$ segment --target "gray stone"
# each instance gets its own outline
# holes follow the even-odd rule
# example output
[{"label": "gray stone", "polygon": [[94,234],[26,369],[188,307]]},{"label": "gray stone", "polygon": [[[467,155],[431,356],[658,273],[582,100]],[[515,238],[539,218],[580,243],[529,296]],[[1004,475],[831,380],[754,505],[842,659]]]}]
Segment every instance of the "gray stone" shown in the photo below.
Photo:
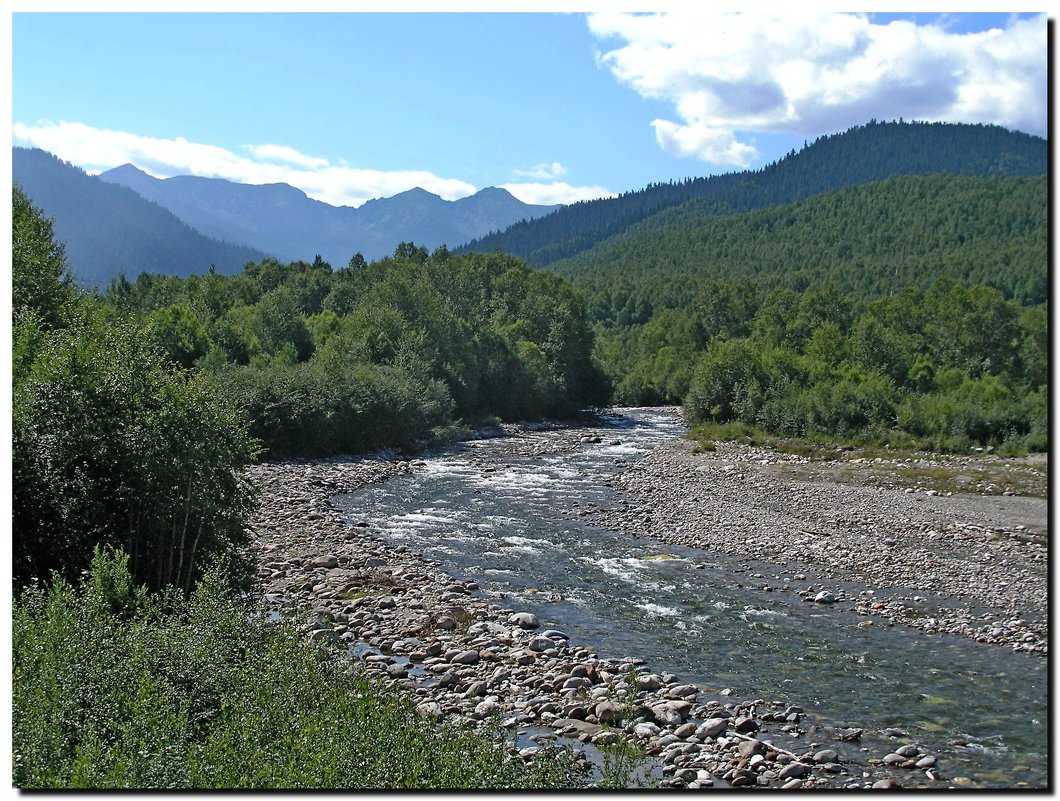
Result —
[{"label": "gray stone", "polygon": [[532,637],[527,646],[531,651],[542,652],[556,647],[555,641],[548,637],[543,636],[538,636]]},{"label": "gray stone", "polygon": [[923,757],[915,763],[915,767],[922,769],[930,768],[936,765],[937,761],[936,757],[932,755],[928,755]]},{"label": "gray stone", "polygon": [[442,688],[455,687],[460,683],[458,678],[454,672],[450,670],[445,670],[439,677],[437,681],[437,685]]},{"label": "gray stone", "polygon": [[642,739],[646,739],[656,734],[660,731],[659,727],[653,723],[649,722],[642,722],[635,725],[634,732],[636,736]]},{"label": "gray stone", "polygon": [[697,724],[689,722],[690,723],[685,723],[674,729],[674,734],[678,737],[684,739],[694,734],[697,728]]},{"label": "gray stone", "polygon": [[655,674],[638,675],[636,679],[637,689],[644,691],[652,691],[662,687],[662,682],[661,677]]},{"label": "gray stone", "polygon": [[893,779],[888,778],[886,779],[882,779],[875,782],[871,785],[871,789],[901,789],[902,787],[898,782]]},{"label": "gray stone", "polygon": [[589,679],[580,677],[570,677],[563,682],[561,688],[564,690],[573,689],[577,690],[591,686],[592,683]]},{"label": "gray stone", "polygon": [[487,686],[486,682],[480,680],[471,684],[464,694],[465,698],[481,697],[486,695]]},{"label": "gray stone", "polygon": [[779,779],[783,780],[805,776],[809,771],[809,767],[801,762],[792,762],[783,768],[778,775]]},{"label": "gray stone", "polygon": [[680,714],[668,705],[664,704],[651,707],[650,711],[654,720],[661,725],[671,727],[675,727],[681,724],[682,720]]},{"label": "gray stone", "polygon": [[713,738],[718,736],[727,730],[729,722],[726,718],[709,718],[702,723],[696,731],[696,736],[700,738]]},{"label": "gray stone", "polygon": [[327,554],[313,559],[312,566],[330,569],[338,566],[338,558],[333,554]]},{"label": "gray stone", "polygon": [[920,753],[918,747],[911,744],[907,744],[895,749],[894,753],[907,758],[916,756]]},{"label": "gray stone", "polygon": [[550,638],[556,640],[556,639],[565,641],[570,639],[568,634],[558,630],[550,629],[545,629],[540,632],[540,636]]},{"label": "gray stone", "polygon": [[689,684],[679,685],[669,688],[667,692],[667,695],[674,698],[680,698],[689,697],[697,694],[699,691],[697,687]]},{"label": "gray stone", "polygon": [[479,703],[475,708],[475,716],[481,718],[488,717],[500,708],[499,704],[494,699],[489,698]]},{"label": "gray stone", "polygon": [[813,600],[818,603],[825,604],[833,604],[836,600],[834,594],[824,589],[815,595]]},{"label": "gray stone", "polygon": [[466,650],[455,655],[450,661],[456,664],[470,665],[479,662],[480,658],[479,652],[476,650]]},{"label": "gray stone", "polygon": [[765,753],[766,747],[764,743],[756,739],[740,741],[737,749],[741,757],[745,758],[749,758],[755,755],[760,755]]},{"label": "gray stone", "polygon": [[816,752],[813,758],[816,763],[820,764],[834,762],[838,759],[838,753],[832,749],[826,749]]},{"label": "gray stone", "polygon": [[610,702],[605,700],[598,703],[593,711],[600,723],[615,723],[620,721],[622,717],[620,709]]},{"label": "gray stone", "polygon": [[508,619],[508,623],[515,625],[523,629],[534,629],[539,628],[540,624],[537,616],[528,612],[519,612],[511,615]]},{"label": "gray stone", "polygon": [[758,730],[759,724],[751,717],[741,715],[734,720],[733,727],[737,732],[747,734]]},{"label": "gray stone", "polygon": [[440,705],[436,702],[423,702],[416,706],[416,712],[419,717],[430,720],[439,720],[444,716]]}]

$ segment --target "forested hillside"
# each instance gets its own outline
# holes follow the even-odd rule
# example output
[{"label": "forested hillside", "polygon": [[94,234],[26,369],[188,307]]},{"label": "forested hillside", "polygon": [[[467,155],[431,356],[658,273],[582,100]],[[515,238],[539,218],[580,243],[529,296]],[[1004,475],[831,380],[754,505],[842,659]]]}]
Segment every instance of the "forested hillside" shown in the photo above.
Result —
[{"label": "forested hillside", "polygon": [[785,436],[851,439],[959,451],[984,446],[1042,449],[1048,443],[1047,387],[1048,375],[1048,178],[930,174],[901,177],[834,190],[796,203],[718,216],[712,202],[692,201],[659,213],[578,256],[550,266],[578,286],[597,325],[597,357],[611,379],[616,403],[683,403],[690,422],[755,426]]},{"label": "forested hillside", "polygon": [[251,248],[207,238],[158,205],[146,200],[130,189],[107,183],[41,150],[13,148],[13,178],[33,203],[54,221],[55,237],[64,244],[68,267],[77,283],[87,286],[103,285],[120,271],[133,275],[143,271],[172,275],[183,275],[207,271],[212,265],[221,273],[236,273],[246,262],[264,259],[265,253]]},{"label": "forested hillside", "polygon": [[804,201],[741,214],[715,216],[704,202],[687,203],[659,214],[569,260],[554,263],[550,269],[573,280],[585,292],[594,319],[619,326],[646,322],[656,309],[688,307],[706,280],[754,280],[764,287],[784,286],[795,289],[826,282],[866,300],[911,286],[926,290],[938,277],[995,287],[1007,297],[1029,305],[1046,301],[1048,289],[1047,263],[1048,183],[1045,175],[1029,178],[998,178],[927,175],[903,177],[836,190]]},{"label": "forested hillside", "polygon": [[517,224],[502,232],[475,240],[459,248],[456,252],[491,251],[497,248],[518,255],[539,268],[579,253],[657,212],[696,199],[712,203],[711,210],[717,214],[727,214],[797,201],[832,189],[899,176],[938,172],[959,175],[992,175],[1015,176],[1044,175],[1049,161],[1046,140],[995,126],[937,123],[871,122],[840,134],[824,136],[760,170],[655,185],[612,199],[578,203],[535,220]]}]

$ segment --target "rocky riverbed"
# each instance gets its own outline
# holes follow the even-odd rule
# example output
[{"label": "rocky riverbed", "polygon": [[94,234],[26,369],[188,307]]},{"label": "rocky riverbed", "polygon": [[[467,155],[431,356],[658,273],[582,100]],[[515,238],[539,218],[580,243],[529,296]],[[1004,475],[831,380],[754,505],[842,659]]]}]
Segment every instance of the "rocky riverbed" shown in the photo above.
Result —
[{"label": "rocky riverbed", "polygon": [[[655,759],[651,780],[665,786],[769,786],[784,787],[959,786],[967,783],[900,730],[864,734],[856,726],[828,729],[812,724],[802,709],[780,698],[739,699],[701,688],[635,659],[600,659],[590,643],[576,643],[562,631],[544,629],[534,614],[486,596],[474,581],[456,581],[432,561],[404,547],[389,545],[366,521],[346,521],[331,498],[426,466],[391,453],[366,457],[261,464],[250,468],[250,478],[261,487],[260,505],[251,530],[266,602],[273,611],[303,628],[309,638],[344,649],[387,684],[403,687],[414,696],[420,716],[461,726],[498,724],[514,733],[525,760],[558,739],[581,749],[585,761],[600,757],[595,747],[626,739]],[[627,493],[619,509],[583,509],[578,514],[623,532],[747,557],[747,567],[733,578],[824,602],[830,596],[877,625],[895,622],[944,629],[1045,653],[1045,602],[1043,546],[1006,536],[1009,517],[949,520],[921,514],[910,495],[880,505],[873,488],[852,496],[790,481],[776,471],[780,456],[719,449],[713,454],[694,454],[690,443],[675,441],[630,464],[616,480]],[[601,428],[507,427],[502,454],[543,455],[594,447],[601,442]],[[961,546],[969,557],[992,553],[985,576],[952,553]],[[791,566],[790,575],[756,571],[756,560]],[[850,581],[878,588],[878,594],[848,593]],[[922,604],[936,611],[934,620],[905,612]],[[1000,564],[1013,587],[991,587]],[[484,472],[495,469],[496,450],[480,464]]]},{"label": "rocky riverbed", "polygon": [[[768,591],[795,592],[809,600],[843,604],[865,619],[864,624],[909,625],[930,632],[946,632],[1043,655],[1048,651],[1048,512],[1045,498],[970,493],[948,494],[933,490],[881,486],[875,479],[886,465],[877,457],[869,483],[854,483],[850,462],[811,460],[744,445],[719,442],[714,452],[698,452],[693,442],[677,439],[653,451],[614,480],[629,496],[623,509],[597,511],[595,521],[629,533],[748,559],[741,581]],[[919,462],[959,469],[954,459],[935,458]],[[754,568],[756,559],[780,569],[768,574]]]}]

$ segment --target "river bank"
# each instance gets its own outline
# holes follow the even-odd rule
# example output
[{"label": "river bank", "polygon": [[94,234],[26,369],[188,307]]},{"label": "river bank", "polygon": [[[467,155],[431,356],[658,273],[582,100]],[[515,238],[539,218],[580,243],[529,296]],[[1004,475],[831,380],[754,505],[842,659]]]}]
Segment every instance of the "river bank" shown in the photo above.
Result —
[{"label": "river bank", "polygon": [[[766,591],[794,592],[809,600],[822,595],[865,618],[864,624],[905,625],[931,632],[945,632],[1046,656],[1048,649],[1048,510],[1045,498],[970,493],[950,494],[879,485],[874,476],[858,481],[847,460],[816,460],[728,442],[718,443],[714,452],[699,452],[692,442],[677,439],[651,452],[613,480],[629,499],[621,509],[596,511],[593,521],[631,534],[782,567],[782,571],[766,575],[747,564],[743,581]],[[934,464],[954,466],[955,458],[934,457]],[[872,466],[876,475],[888,467],[879,457]]]},{"label": "river bank", "polygon": [[[804,710],[782,699],[739,699],[698,687],[675,675],[658,672],[634,658],[600,658],[591,644],[574,642],[562,632],[544,630],[537,616],[482,593],[476,581],[456,581],[437,564],[402,545],[390,545],[367,521],[349,521],[333,506],[332,497],[427,468],[427,461],[380,456],[256,465],[249,476],[263,487],[253,535],[266,600],[275,611],[303,625],[308,636],[347,649],[386,682],[407,688],[417,698],[420,715],[465,726],[488,720],[519,733],[524,758],[559,736],[587,745],[587,760],[594,749],[626,735],[659,760],[662,783],[678,786],[741,785],[859,787],[896,781],[905,786],[964,785],[900,731],[859,735],[856,727],[825,731],[809,722]],[[672,444],[628,465],[617,481],[629,480],[629,502],[620,510],[580,509],[577,516],[606,518],[609,526],[642,536],[649,531],[653,512],[662,530],[679,503],[678,481],[688,474],[690,452],[670,458]],[[506,427],[504,439],[477,463],[475,441],[460,447],[484,476],[504,467],[504,457],[548,456],[598,447],[617,433],[604,424],[585,427]],[[670,501],[652,499],[650,487],[667,481]],[[684,510],[683,533],[674,527],[671,534],[685,536],[692,517]],[[794,591],[816,588],[817,578]]]}]

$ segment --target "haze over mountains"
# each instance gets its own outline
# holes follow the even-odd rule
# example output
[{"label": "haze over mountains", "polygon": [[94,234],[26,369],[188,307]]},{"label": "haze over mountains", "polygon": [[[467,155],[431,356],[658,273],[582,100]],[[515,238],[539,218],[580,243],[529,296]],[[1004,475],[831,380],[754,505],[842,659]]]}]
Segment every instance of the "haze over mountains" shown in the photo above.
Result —
[{"label": "haze over mountains", "polygon": [[103,285],[123,271],[131,277],[141,272],[181,275],[207,272],[211,266],[226,274],[237,272],[245,263],[262,259],[266,253],[249,247],[218,241],[203,235],[157,204],[147,201],[128,188],[106,183],[42,150],[13,148],[13,182],[22,188],[33,204],[53,219],[56,239],[64,244],[67,262],[77,282],[86,286]]},{"label": "haze over mountains", "polygon": [[261,249],[284,261],[311,260],[318,254],[335,267],[345,266],[357,251],[370,261],[392,253],[397,243],[408,240],[430,249],[443,245],[453,247],[520,221],[537,217],[560,207],[524,204],[504,189],[492,187],[451,202],[418,187],[387,198],[371,200],[357,208],[331,205],[308,197],[304,192],[286,184],[248,185],[222,179],[181,176],[158,180],[128,163],[99,175],[101,180],[131,188],[145,198],[159,204],[205,235]]}]

